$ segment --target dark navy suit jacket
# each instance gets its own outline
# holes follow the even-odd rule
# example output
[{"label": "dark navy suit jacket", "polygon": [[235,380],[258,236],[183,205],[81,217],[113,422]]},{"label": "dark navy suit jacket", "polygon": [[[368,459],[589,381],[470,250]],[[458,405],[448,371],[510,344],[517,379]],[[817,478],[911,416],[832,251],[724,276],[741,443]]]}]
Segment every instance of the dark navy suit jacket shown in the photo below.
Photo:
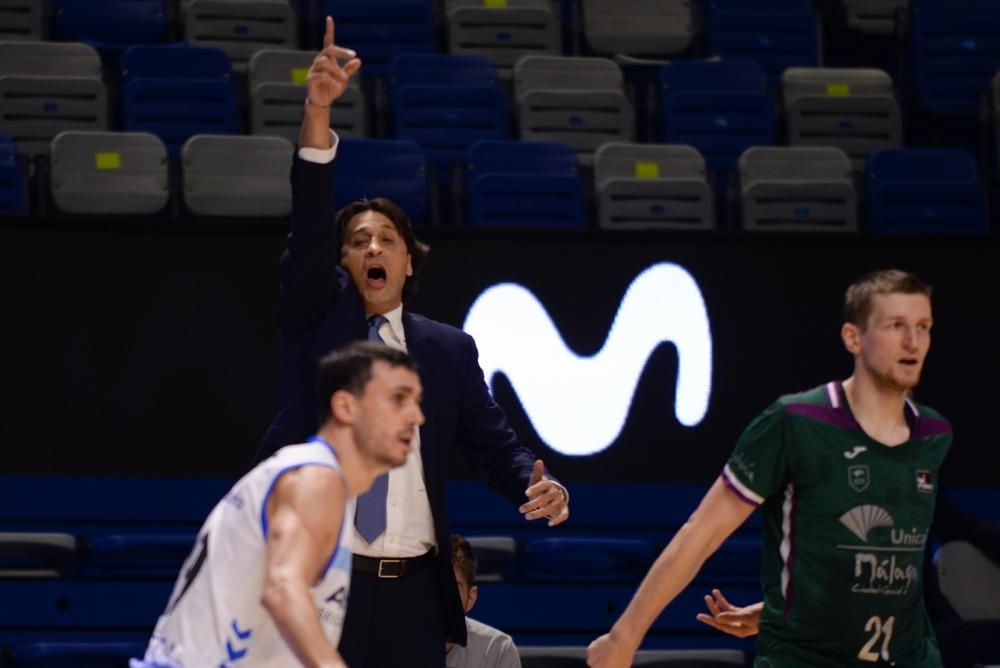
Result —
[{"label": "dark navy suit jacket", "polygon": [[[436,565],[448,617],[449,639],[465,644],[466,624],[451,564],[450,525],[446,500],[446,481],[453,453],[460,452],[480,479],[515,504],[522,503],[536,455],[519,443],[501,408],[493,400],[485,383],[474,339],[459,329],[404,310],[403,323],[408,352],[417,362],[424,392],[422,407],[427,421],[421,428],[421,452],[425,480],[439,548]],[[295,158],[292,173],[293,201],[291,231],[281,263],[281,375],[279,395],[279,411],[265,435],[258,460],[287,444],[305,442],[317,430],[316,418],[319,406],[315,388],[317,362],[323,355],[347,343],[367,338],[367,326],[362,301],[347,272],[339,264],[341,249],[333,202],[334,163],[325,166]]]}]

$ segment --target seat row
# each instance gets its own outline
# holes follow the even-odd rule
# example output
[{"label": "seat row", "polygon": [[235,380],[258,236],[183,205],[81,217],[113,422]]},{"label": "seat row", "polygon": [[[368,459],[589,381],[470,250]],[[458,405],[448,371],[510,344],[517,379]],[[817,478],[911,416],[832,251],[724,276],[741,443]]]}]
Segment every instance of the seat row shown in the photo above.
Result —
[{"label": "seat row", "polygon": [[[607,143],[596,150],[592,184],[580,177],[577,156],[568,145],[551,142],[476,141],[462,158],[466,169],[455,174],[451,223],[464,218],[470,226],[581,229],[588,226],[588,210],[595,209],[598,226],[607,229],[647,229],[700,230],[717,228],[717,194],[726,186],[715,181],[702,155],[693,146]],[[178,214],[173,191],[182,192],[184,213],[196,216],[268,218],[288,216],[291,205],[289,178],[293,145],[279,137],[195,135],[181,149],[179,174],[172,174],[165,145],[148,133],[95,133],[68,131],[53,139],[48,171],[36,199],[49,198],[61,213],[148,216]],[[845,152],[833,147],[751,147],[739,157],[739,196],[742,225],[747,230],[822,231],[858,231],[860,199],[851,162]],[[884,150],[873,153],[865,173],[868,225],[873,231],[912,232],[988,233],[989,227],[986,199],[973,157],[959,150]],[[338,151],[337,206],[365,197],[386,196],[400,204],[418,224],[441,221],[434,207],[435,179],[429,179],[428,161],[419,145],[405,140],[342,139]],[[11,145],[0,140],[0,211],[24,214],[29,196]],[[588,190],[593,190],[594,206],[589,206]]]},{"label": "seat row", "polygon": [[[668,142],[692,144],[705,154],[714,171],[732,170],[739,154],[749,146],[772,144],[778,139],[775,106],[765,87],[765,73],[750,61],[680,61],[657,67],[660,91],[654,112],[637,116],[622,69],[610,59],[526,56],[514,67],[512,101],[507,100],[492,62],[481,56],[404,55],[395,57],[390,68],[384,130],[370,128],[367,97],[355,80],[333,108],[331,125],[344,136],[387,136],[418,141],[436,167],[441,184],[448,184],[455,159],[476,140],[510,138],[510,115],[521,139],[565,142],[576,150],[583,165],[590,166],[596,146],[609,141],[634,141],[643,134]],[[132,47],[120,58],[120,119],[110,117],[97,53],[84,44],[0,43],[0,128],[15,138],[21,151],[31,154],[44,153],[52,137],[62,130],[104,130],[115,127],[158,134],[174,156],[187,137],[199,133],[237,133],[241,127],[238,101],[244,96],[234,88],[226,56],[216,49],[188,47]],[[848,152],[859,172],[870,150],[902,146],[902,119],[890,76],[877,69],[792,68],[782,74],[784,133],[791,145],[835,145]],[[308,51],[264,50],[254,53],[248,67],[249,126],[253,134],[277,135],[295,143],[302,116],[303,84],[314,54]],[[637,132],[643,125],[654,125],[653,132]]]}]

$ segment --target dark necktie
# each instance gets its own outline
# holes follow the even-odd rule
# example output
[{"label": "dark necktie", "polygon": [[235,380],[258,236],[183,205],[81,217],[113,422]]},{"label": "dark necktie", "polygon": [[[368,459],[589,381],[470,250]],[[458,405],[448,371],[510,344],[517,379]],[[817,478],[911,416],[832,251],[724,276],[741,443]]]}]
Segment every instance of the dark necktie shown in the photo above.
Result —
[{"label": "dark necktie", "polygon": [[[368,543],[372,543],[386,529],[386,506],[388,486],[388,473],[383,473],[375,479],[370,489],[358,497],[355,523],[358,530]],[[388,321],[384,316],[376,315],[369,319],[368,341],[383,342],[378,329]]]}]

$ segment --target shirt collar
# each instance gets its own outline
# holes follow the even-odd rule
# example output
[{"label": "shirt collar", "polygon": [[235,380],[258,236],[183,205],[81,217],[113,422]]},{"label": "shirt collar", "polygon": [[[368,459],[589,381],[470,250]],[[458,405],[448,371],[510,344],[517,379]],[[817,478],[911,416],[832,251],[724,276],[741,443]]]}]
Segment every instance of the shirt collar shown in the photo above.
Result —
[{"label": "shirt collar", "polygon": [[[393,333],[399,341],[405,344],[405,333],[402,321],[403,305],[401,304],[394,309],[381,315],[386,318]],[[371,317],[370,313],[367,317]]]}]

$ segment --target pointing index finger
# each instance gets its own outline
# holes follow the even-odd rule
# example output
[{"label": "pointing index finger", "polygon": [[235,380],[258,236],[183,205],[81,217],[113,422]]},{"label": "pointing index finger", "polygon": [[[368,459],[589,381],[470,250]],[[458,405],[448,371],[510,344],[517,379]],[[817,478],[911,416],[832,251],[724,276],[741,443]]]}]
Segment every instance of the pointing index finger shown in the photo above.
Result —
[{"label": "pointing index finger", "polygon": [[327,16],[326,19],[325,32],[323,40],[323,44],[324,50],[328,47],[334,44],[334,23],[331,16]]}]

